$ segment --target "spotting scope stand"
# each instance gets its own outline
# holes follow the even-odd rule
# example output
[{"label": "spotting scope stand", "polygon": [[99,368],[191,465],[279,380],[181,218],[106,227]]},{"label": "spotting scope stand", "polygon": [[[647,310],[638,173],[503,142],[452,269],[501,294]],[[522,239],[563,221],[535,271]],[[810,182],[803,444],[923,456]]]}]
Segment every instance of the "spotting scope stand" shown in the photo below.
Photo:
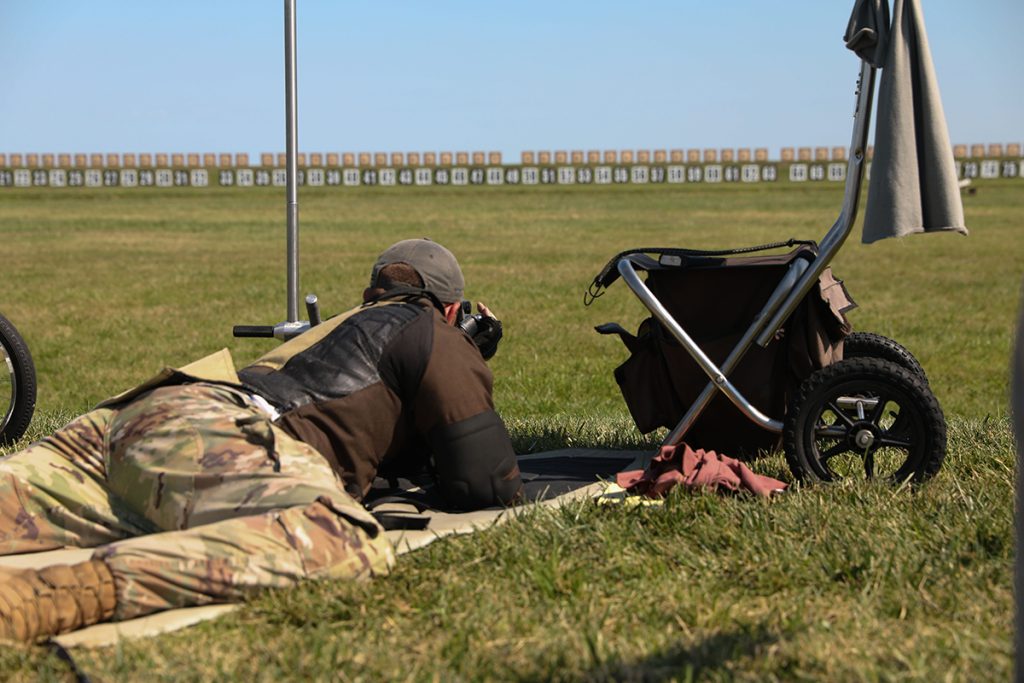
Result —
[{"label": "spotting scope stand", "polygon": [[237,338],[247,337],[254,338],[275,338],[281,341],[286,341],[301,334],[321,322],[318,298],[315,294],[310,294],[304,299],[309,320],[284,321],[274,325],[237,325],[233,327],[233,336]]},{"label": "spotting scope stand", "polygon": [[287,199],[287,320],[274,325],[238,325],[233,328],[233,337],[251,337],[274,338],[285,341],[298,335],[321,322],[317,297],[313,294],[308,295],[305,300],[309,321],[298,320],[299,262],[298,254],[297,137],[296,29],[296,0],[284,0],[286,147],[287,181],[286,185]]}]

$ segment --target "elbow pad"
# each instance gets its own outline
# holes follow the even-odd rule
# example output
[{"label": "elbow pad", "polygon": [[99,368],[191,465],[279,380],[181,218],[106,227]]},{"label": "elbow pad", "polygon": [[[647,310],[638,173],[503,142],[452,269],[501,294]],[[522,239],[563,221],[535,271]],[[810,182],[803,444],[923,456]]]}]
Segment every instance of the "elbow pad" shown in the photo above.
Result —
[{"label": "elbow pad", "polygon": [[440,490],[447,503],[459,509],[468,510],[511,504],[516,501],[523,487],[517,461],[504,423],[495,411],[490,410],[467,419],[432,430],[429,436]]}]

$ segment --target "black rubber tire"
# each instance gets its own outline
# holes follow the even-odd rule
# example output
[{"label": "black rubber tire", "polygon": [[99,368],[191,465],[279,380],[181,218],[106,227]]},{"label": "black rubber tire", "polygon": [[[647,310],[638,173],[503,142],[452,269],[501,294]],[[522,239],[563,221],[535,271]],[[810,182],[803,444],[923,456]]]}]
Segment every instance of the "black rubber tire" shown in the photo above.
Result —
[{"label": "black rubber tire", "polygon": [[37,388],[35,368],[26,343],[10,321],[0,315],[0,386],[0,390],[3,394],[0,398],[0,446],[5,446],[18,440],[26,431],[31,421],[35,409]]},{"label": "black rubber tire", "polygon": [[854,332],[845,338],[843,358],[866,357],[880,358],[894,363],[920,376],[927,383],[927,376],[923,368],[915,356],[906,348],[894,340],[879,334],[867,332]]},{"label": "black rubber tire", "polygon": [[[803,383],[790,405],[784,424],[783,440],[787,462],[795,477],[804,482],[839,480],[859,464],[863,477],[875,478],[878,464],[890,471],[885,476],[894,482],[926,480],[938,472],[945,456],[947,439],[946,423],[939,403],[923,378],[892,362],[872,357],[854,358],[838,362],[815,372]],[[880,400],[875,406],[864,406],[864,415],[859,414],[855,406],[859,399]],[[847,467],[835,467],[832,459],[843,455],[837,462]],[[858,436],[868,439],[867,444],[857,441]]]}]

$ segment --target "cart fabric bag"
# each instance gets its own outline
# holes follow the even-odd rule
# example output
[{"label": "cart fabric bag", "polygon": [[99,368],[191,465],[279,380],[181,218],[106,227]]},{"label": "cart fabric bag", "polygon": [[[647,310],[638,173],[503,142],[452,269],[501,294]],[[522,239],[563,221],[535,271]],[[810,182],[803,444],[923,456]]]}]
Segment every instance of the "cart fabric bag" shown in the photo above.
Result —
[{"label": "cart fabric bag", "polygon": [[[803,247],[781,255],[703,259],[684,268],[662,267],[649,270],[646,285],[717,366],[721,364],[736,345],[794,259],[813,257],[813,248]],[[752,346],[728,379],[760,410],[774,419],[782,419],[788,398],[811,372],[842,359],[842,341],[852,330],[844,313],[855,306],[842,283],[827,268],[814,288],[767,347]],[[642,433],[675,426],[709,381],[708,376],[653,316],[642,321],[636,338],[624,339],[632,355],[615,370],[615,378],[637,427]],[[761,428],[747,418],[722,394],[716,395],[684,438],[689,445],[747,458],[778,447],[779,436]]]}]

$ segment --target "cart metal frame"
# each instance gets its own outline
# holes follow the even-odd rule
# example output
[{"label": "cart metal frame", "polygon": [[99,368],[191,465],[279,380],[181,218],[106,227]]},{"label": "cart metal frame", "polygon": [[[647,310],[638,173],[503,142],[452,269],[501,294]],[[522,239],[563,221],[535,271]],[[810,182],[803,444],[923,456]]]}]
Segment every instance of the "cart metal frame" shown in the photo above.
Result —
[{"label": "cart metal frame", "polygon": [[640,277],[635,264],[627,255],[619,259],[615,267],[625,283],[656,318],[684,348],[709,378],[709,382],[673,429],[666,435],[662,446],[678,445],[719,390],[747,417],[769,432],[782,433],[783,423],[765,415],[747,399],[727,378],[754,344],[765,348],[808,293],[852,232],[858,209],[860,189],[863,178],[875,83],[875,68],[862,59],[856,92],[856,105],[843,202],[839,217],[820,242],[817,255],[812,259],[795,258],[787,272],[744,334],[720,366],[715,364],[651,291]]}]

